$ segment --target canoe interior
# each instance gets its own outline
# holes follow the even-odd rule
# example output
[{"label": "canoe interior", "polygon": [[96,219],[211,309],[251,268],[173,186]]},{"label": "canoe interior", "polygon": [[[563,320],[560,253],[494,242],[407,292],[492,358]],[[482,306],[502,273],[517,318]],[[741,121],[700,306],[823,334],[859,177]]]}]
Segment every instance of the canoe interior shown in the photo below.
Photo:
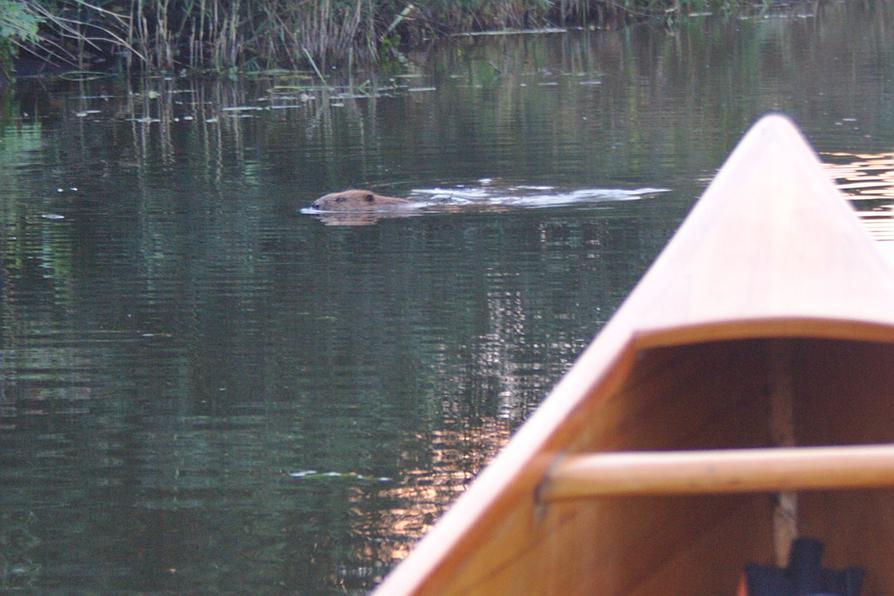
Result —
[{"label": "canoe interior", "polygon": [[[624,354],[626,373],[609,388],[599,386],[579,410],[554,448],[560,452],[663,450],[764,447],[775,446],[771,432],[771,397],[782,373],[792,396],[793,429],[797,445],[840,445],[894,442],[894,348],[891,344],[823,339],[725,341],[631,351]],[[775,564],[774,511],[777,495],[763,493],[731,496],[594,498],[529,507],[516,507],[490,531],[482,549],[450,571],[451,590],[494,593],[732,594],[747,563]],[[798,494],[798,534],[817,538],[827,543],[824,566],[838,568],[857,564],[867,570],[863,594],[892,593],[894,582],[894,490],[850,490]]]}]

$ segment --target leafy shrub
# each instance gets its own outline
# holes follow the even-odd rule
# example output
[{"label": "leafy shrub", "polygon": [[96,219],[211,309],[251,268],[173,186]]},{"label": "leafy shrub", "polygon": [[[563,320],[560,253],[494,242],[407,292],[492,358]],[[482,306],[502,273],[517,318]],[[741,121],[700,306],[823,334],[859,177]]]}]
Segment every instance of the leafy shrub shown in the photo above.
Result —
[{"label": "leafy shrub", "polygon": [[16,0],[0,0],[0,70],[5,77],[9,78],[12,72],[12,61],[22,44],[29,43],[35,43],[39,41],[38,29],[42,19],[29,10],[28,6],[24,1]]}]

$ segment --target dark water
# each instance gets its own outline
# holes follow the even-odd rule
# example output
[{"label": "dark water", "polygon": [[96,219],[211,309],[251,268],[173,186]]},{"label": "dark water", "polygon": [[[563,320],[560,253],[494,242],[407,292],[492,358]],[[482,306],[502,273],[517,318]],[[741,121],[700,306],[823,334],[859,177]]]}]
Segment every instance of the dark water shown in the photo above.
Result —
[{"label": "dark water", "polygon": [[[894,29],[888,5],[855,3],[802,8],[769,19],[698,19],[674,32],[642,26],[621,32],[456,40],[413,55],[400,73],[354,74],[353,93],[324,93],[308,79],[265,78],[224,85],[183,80],[36,82],[0,98],[0,590],[326,592],[368,590],[397,561],[540,401],[636,282],[742,133],[763,112],[780,109],[792,115],[831,161],[840,165],[887,154],[894,144]],[[299,213],[314,197],[347,187],[368,187],[387,194],[442,201],[437,208],[402,217],[332,220]],[[862,193],[859,209],[884,216],[893,199]]]}]

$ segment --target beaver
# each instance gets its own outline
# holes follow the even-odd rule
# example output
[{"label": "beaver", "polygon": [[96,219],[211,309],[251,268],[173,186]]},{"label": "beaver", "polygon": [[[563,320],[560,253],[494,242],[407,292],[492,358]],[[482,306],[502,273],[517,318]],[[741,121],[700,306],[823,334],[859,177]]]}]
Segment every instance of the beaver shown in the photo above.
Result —
[{"label": "beaver", "polygon": [[310,205],[311,209],[330,212],[337,211],[358,211],[382,209],[411,205],[411,200],[381,195],[368,190],[358,189],[350,189],[340,192],[327,194],[317,199]]}]

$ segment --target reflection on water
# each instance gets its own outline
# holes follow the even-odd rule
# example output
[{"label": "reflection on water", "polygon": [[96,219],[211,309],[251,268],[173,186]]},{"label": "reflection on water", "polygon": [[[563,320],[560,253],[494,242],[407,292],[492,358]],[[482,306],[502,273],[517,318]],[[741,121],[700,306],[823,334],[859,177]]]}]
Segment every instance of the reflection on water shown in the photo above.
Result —
[{"label": "reflection on water", "polygon": [[825,166],[838,187],[854,202],[858,214],[874,238],[882,243],[894,240],[894,153],[889,152],[873,153],[860,153],[830,152],[823,154]]},{"label": "reflection on water", "polygon": [[876,154],[827,153],[823,156],[835,162],[826,162],[826,167],[837,184],[838,188],[846,192],[855,198],[878,199],[894,199],[894,153],[885,152]]},{"label": "reflection on water", "polygon": [[393,538],[384,544],[378,559],[384,568],[406,557],[415,541],[431,527],[443,511],[445,500],[451,501],[468,487],[475,474],[508,440],[510,433],[510,425],[507,419],[491,418],[470,426],[466,421],[459,421],[454,428],[441,429],[424,439],[431,444],[433,455],[431,463],[425,468],[405,470],[405,480],[399,486],[386,489],[384,495],[399,504],[395,507],[379,513],[375,516],[380,524],[370,536],[387,534]]},{"label": "reflection on water", "polygon": [[[894,146],[887,72],[894,50],[887,7],[846,4],[820,6],[816,19],[699,19],[672,32],[640,26],[626,31],[452,40],[409,56],[402,76],[359,74],[330,91],[296,75],[217,84],[177,79],[39,84],[3,94],[0,106],[0,590],[326,592],[368,589],[399,559],[534,408],[604,323],[666,241],[733,145],[760,113],[777,108],[792,114],[821,151],[875,156]],[[326,226],[299,211],[324,193],[354,186],[423,202],[418,218],[376,217],[376,225]]]}]

